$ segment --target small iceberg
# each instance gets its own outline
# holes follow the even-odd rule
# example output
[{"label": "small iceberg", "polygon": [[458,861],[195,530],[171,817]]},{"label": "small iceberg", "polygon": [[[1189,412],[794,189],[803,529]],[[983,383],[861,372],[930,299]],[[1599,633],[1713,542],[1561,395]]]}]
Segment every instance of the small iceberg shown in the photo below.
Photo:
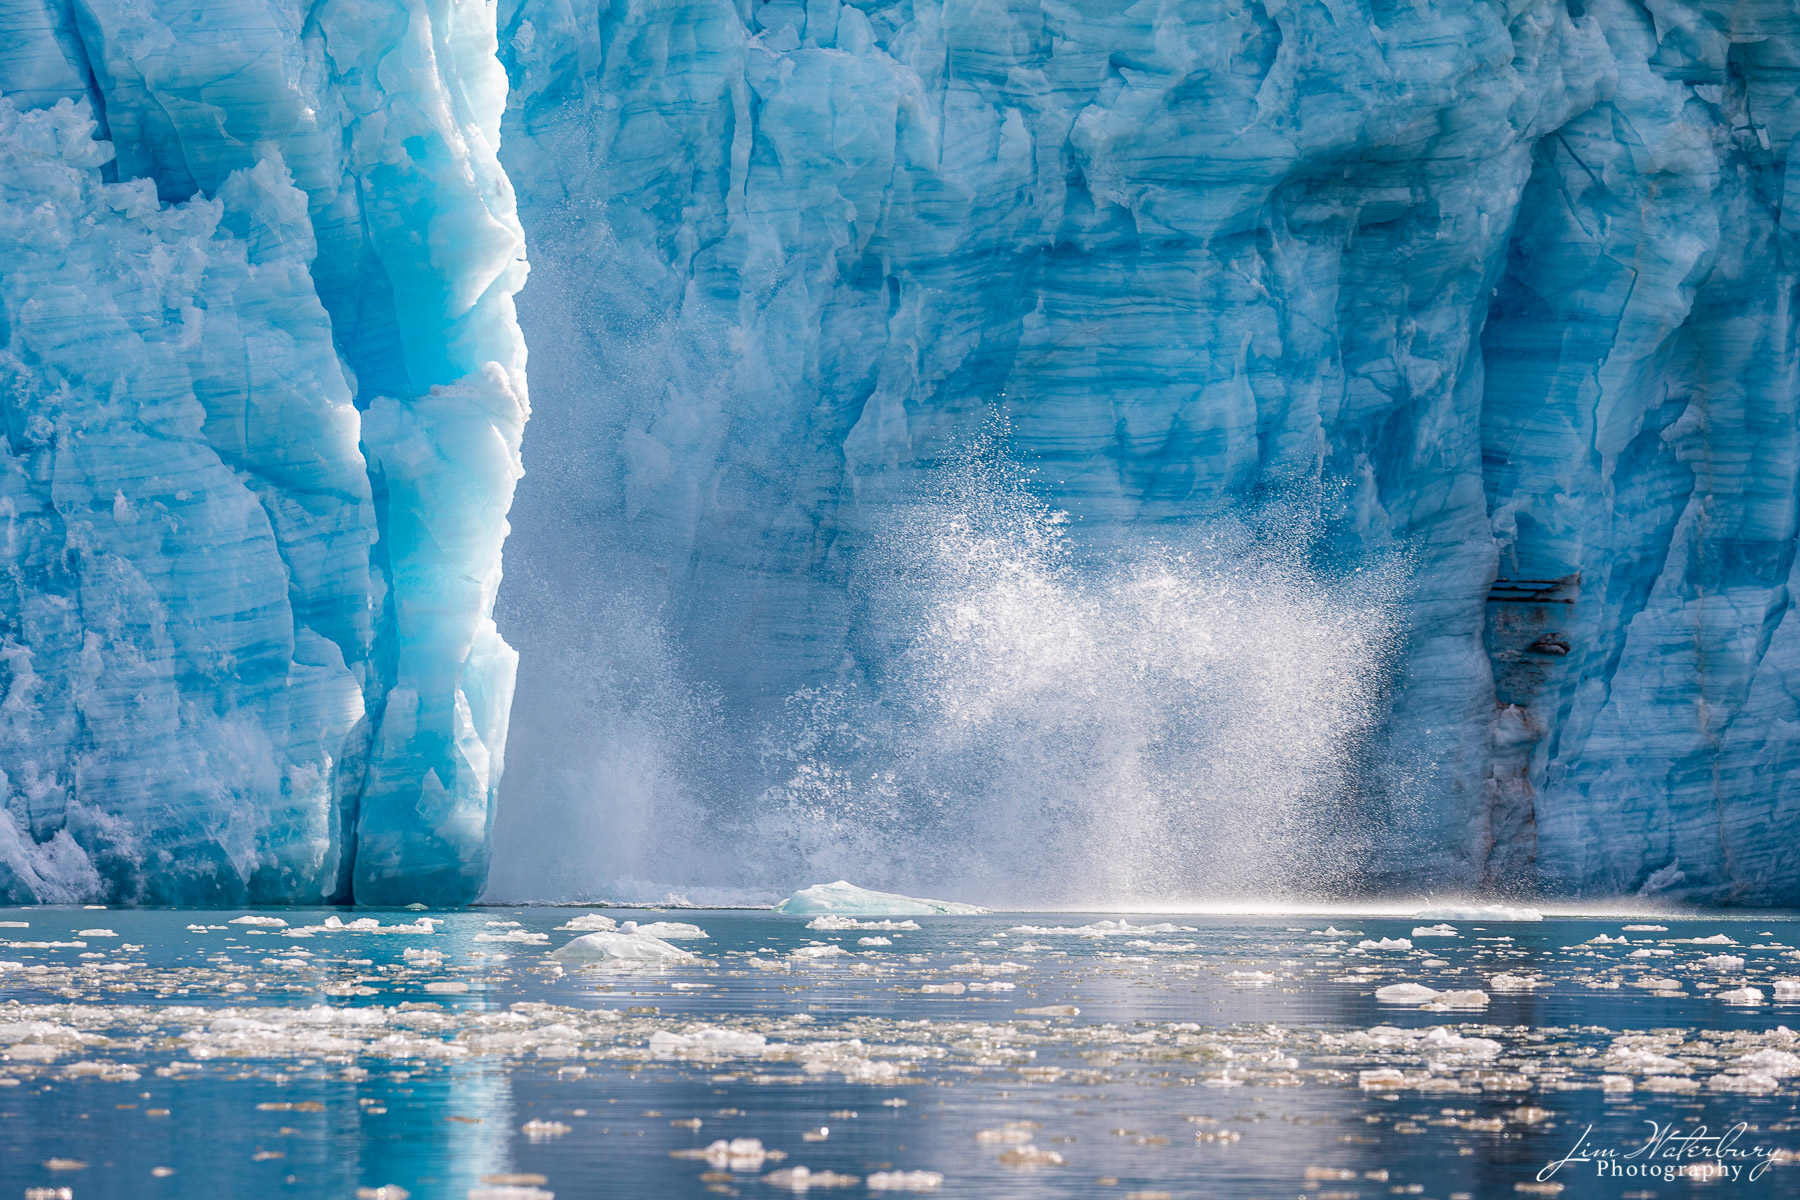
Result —
[{"label": "small iceberg", "polygon": [[561,960],[582,962],[649,963],[693,960],[695,955],[662,939],[640,931],[635,922],[628,921],[621,924],[616,931],[599,931],[579,937],[552,953],[551,957]]},{"label": "small iceberg", "polygon": [[773,907],[775,912],[805,915],[815,914],[887,916],[932,915],[976,915],[988,913],[988,909],[963,903],[917,898],[859,888],[843,880],[802,889]]},{"label": "small iceberg", "polygon": [[1436,921],[1538,922],[1543,920],[1543,914],[1535,909],[1497,904],[1485,905],[1454,905],[1430,908],[1413,914],[1415,920]]}]

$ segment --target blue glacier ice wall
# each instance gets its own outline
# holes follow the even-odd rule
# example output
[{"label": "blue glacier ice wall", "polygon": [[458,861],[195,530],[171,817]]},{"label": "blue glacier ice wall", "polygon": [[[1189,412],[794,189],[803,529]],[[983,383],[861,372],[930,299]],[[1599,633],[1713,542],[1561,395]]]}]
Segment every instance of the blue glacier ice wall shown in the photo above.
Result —
[{"label": "blue glacier ice wall", "polygon": [[490,6],[470,0],[162,0],[3,0],[0,4],[0,799],[0,902],[462,901],[482,888],[516,660],[491,618],[527,402],[513,296],[524,279],[521,230],[495,150],[506,91]]},{"label": "blue glacier ice wall", "polygon": [[[1339,564],[1386,557],[1412,564],[1394,686],[1381,695],[1379,763],[1356,802],[1374,819],[1360,882],[1792,903],[1800,892],[1800,630],[1792,613],[1797,471],[1793,145],[1800,128],[1800,16],[1785,2],[1172,0],[1128,5],[1098,0],[500,0],[498,42],[513,85],[501,149],[534,250],[521,316],[536,366],[538,421],[501,617],[525,652],[513,772],[497,833],[496,894],[545,894],[607,869],[665,879],[719,792],[719,766],[742,731],[774,727],[782,705],[871,675],[865,553],[952,445],[1002,412],[1015,450],[1094,552],[1169,541],[1278,496],[1313,505],[1312,537]],[[786,847],[726,844],[724,883],[753,881]],[[1039,854],[1030,826],[1005,854]]]}]

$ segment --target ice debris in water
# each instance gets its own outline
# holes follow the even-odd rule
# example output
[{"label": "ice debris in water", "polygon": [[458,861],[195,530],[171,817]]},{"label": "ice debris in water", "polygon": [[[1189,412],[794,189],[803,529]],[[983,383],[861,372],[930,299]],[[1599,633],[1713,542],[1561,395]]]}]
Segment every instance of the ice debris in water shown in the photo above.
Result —
[{"label": "ice debris in water", "polygon": [[857,1176],[837,1173],[832,1171],[811,1171],[808,1167],[798,1165],[791,1168],[783,1168],[763,1177],[763,1182],[775,1188],[796,1192],[804,1192],[814,1189],[845,1188],[856,1186],[862,1180]]},{"label": "ice debris in water", "polygon": [[859,888],[844,880],[803,888],[774,906],[774,911],[789,914],[821,914],[889,916],[924,915],[983,915],[991,910],[964,903],[917,898]]},{"label": "ice debris in water", "polygon": [[1743,970],[1746,962],[1744,957],[1733,955],[1714,955],[1701,958],[1696,965],[1703,968],[1724,972]]},{"label": "ice debris in water", "polygon": [[672,962],[692,960],[697,956],[657,937],[639,932],[635,922],[622,923],[618,930],[594,932],[575,939],[553,953],[552,957],[563,960],[578,961],[630,963]]},{"label": "ice debris in water", "polygon": [[697,926],[690,923],[662,921],[639,925],[636,930],[638,934],[666,939],[706,939],[709,935]]},{"label": "ice debris in water", "polygon": [[613,918],[597,913],[589,913],[574,918],[555,928],[560,931],[584,932],[611,931],[617,928],[618,922]]},{"label": "ice debris in water", "polygon": [[1008,930],[1008,934],[1023,934],[1033,936],[1066,935],[1088,938],[1104,938],[1114,936],[1197,932],[1195,927],[1164,923],[1145,925],[1132,925],[1127,919],[1115,920],[1103,920],[1079,927],[1063,926],[1046,927],[1036,926],[1017,926]]},{"label": "ice debris in water", "polygon": [[1384,1003],[1416,1005],[1435,999],[1439,994],[1438,990],[1413,982],[1406,982],[1377,988],[1375,995],[1378,1001]]},{"label": "ice debris in water", "polygon": [[1412,938],[1453,938],[1461,936],[1459,932],[1454,926],[1446,924],[1440,924],[1432,926],[1420,926],[1413,929],[1411,934]]},{"label": "ice debris in water", "polygon": [[285,928],[289,923],[281,918],[269,916],[250,914],[245,914],[230,920],[227,924],[238,925]]},{"label": "ice debris in water", "polygon": [[807,924],[806,929],[820,931],[875,930],[884,931],[916,931],[921,928],[916,921],[908,920],[897,921],[889,919],[863,921],[852,917],[825,914],[815,918]]},{"label": "ice debris in water", "polygon": [[864,1183],[869,1191],[897,1191],[916,1192],[934,1190],[941,1187],[945,1177],[940,1173],[921,1170],[908,1171],[882,1171],[871,1174]]},{"label": "ice debris in water", "polygon": [[650,1036],[649,1045],[651,1052],[658,1057],[699,1059],[737,1057],[761,1057],[769,1043],[767,1037],[757,1033],[704,1026],[700,1026],[687,1033],[658,1030]]},{"label": "ice debris in water", "polygon": [[1434,907],[1415,913],[1413,919],[1433,921],[1539,922],[1543,920],[1543,913],[1530,908],[1509,906],[1502,904],[1483,905],[1454,905]]},{"label": "ice debris in water", "polygon": [[1413,948],[1410,940],[1403,938],[1395,939],[1383,938],[1378,940],[1372,940],[1366,939],[1358,943],[1358,949],[1371,950],[1405,951]]},{"label": "ice debris in water", "polygon": [[786,1158],[786,1152],[766,1148],[760,1140],[755,1138],[735,1138],[730,1140],[718,1139],[703,1148],[690,1148],[670,1151],[672,1158],[705,1160],[714,1169],[744,1171],[760,1169],[765,1162],[780,1162]]}]

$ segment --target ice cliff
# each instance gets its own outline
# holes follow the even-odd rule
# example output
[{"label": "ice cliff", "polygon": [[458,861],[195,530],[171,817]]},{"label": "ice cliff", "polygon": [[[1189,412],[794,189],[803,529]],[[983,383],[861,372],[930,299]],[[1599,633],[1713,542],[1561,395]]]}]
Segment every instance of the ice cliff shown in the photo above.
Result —
[{"label": "ice cliff", "polygon": [[506,93],[490,7],[465,0],[325,0],[319,3],[72,0],[0,1],[0,768],[0,902],[459,902],[481,889],[516,660],[491,618],[525,411],[524,350],[511,304],[525,271],[511,188],[494,155]]},{"label": "ice cliff", "polygon": [[[561,675],[577,622],[524,620],[519,786],[602,812],[582,854],[653,833],[637,796],[686,778],[694,755],[644,750],[659,733],[869,671],[858,563],[893,497],[995,409],[1010,417],[1011,442],[1090,544],[1172,531],[1276,494],[1310,495],[1338,560],[1397,553],[1412,565],[1398,682],[1384,703],[1381,757],[1393,767],[1363,798],[1387,823],[1366,860],[1366,886],[1462,885],[1774,903],[1800,898],[1800,620],[1793,612],[1797,467],[1794,196],[1789,155],[1800,127],[1800,18],[1791,2],[1436,0],[1430,2],[886,0],[501,0],[498,37],[513,87],[502,143],[535,262],[521,317],[535,357],[540,423],[513,556],[520,615],[572,579],[615,632],[628,616],[655,654],[597,648],[585,661],[605,676],[584,722],[530,698]],[[512,891],[528,892],[554,852],[520,799],[499,828]],[[555,752],[569,738],[600,743],[587,760]],[[662,697],[641,711],[617,703],[635,687]]]},{"label": "ice cliff", "polygon": [[[825,779],[824,757],[757,740],[799,701],[825,737],[847,737],[820,697],[879,683],[896,641],[879,572],[925,479],[994,416],[1089,560],[1149,555],[1238,512],[1301,505],[1322,571],[1404,562],[1403,629],[1368,751],[1362,886],[1489,886],[1778,904],[1800,897],[1800,631],[1792,607],[1800,462],[1790,150],[1800,132],[1800,16],[1790,1],[1481,0],[1390,3],[727,0],[0,0],[0,368],[5,374],[0,553],[0,894],[17,899],[467,899],[484,879],[515,664],[492,619],[525,412],[523,325],[539,403],[499,617],[526,657],[499,841],[505,885],[539,893],[608,852],[623,863],[671,824],[667,795],[717,800],[717,780],[788,762]],[[1052,673],[1029,681],[1055,720],[990,736],[995,748],[1101,733],[1076,796],[1033,799],[1059,820],[1124,795],[1187,726],[1114,722],[1184,671],[1183,629],[1243,651],[1242,696],[1276,668],[1329,675],[1329,620],[1247,596],[1183,626],[1123,581],[1145,636],[1100,641],[1069,695],[1143,694],[1072,710]],[[1163,761],[1163,775],[1244,777],[1340,711],[1328,697],[1239,752]],[[1041,606],[1021,605],[992,655],[1046,652]],[[1283,661],[1276,610],[1300,612],[1309,649]],[[1049,855],[1030,827],[985,854]],[[1018,671],[975,698],[1016,713]]]}]

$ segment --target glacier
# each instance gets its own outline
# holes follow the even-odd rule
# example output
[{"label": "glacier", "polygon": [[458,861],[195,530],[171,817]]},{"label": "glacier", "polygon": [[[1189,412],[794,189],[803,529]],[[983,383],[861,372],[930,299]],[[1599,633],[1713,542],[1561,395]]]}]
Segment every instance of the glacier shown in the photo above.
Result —
[{"label": "glacier", "polygon": [[524,279],[522,232],[495,150],[506,89],[490,10],[477,3],[160,4],[9,0],[0,11],[0,354],[6,397],[0,468],[0,901],[461,903],[481,890],[516,660],[491,617],[526,405],[523,345],[510,299]]},{"label": "glacier", "polygon": [[[833,708],[798,734],[779,734],[784,710],[879,680],[895,660],[870,549],[933,532],[897,511],[991,417],[1090,558],[1129,557],[1284,494],[1311,508],[1310,557],[1406,564],[1392,686],[1252,725],[1242,749],[1177,758],[1174,776],[1243,778],[1243,787],[1173,789],[1181,813],[1236,807],[1330,801],[1282,791],[1236,762],[1328,735],[1333,713],[1373,705],[1380,728],[1359,746],[1361,829],[1289,847],[1301,866],[1332,842],[1355,845],[1352,888],[1605,894],[1780,905],[1800,897],[1800,758],[1796,757],[1794,205],[1788,163],[1799,127],[1796,8],[1778,3],[1439,0],[1423,4],[1210,0],[1107,4],[1067,0],[638,0],[632,4],[502,0],[498,36],[513,88],[500,142],[534,260],[520,320],[533,350],[538,417],[500,611],[524,653],[513,772],[497,829],[496,894],[529,897],[678,862],[732,778],[788,763],[808,801],[796,828],[738,821],[712,841],[745,883],[763,856],[898,888],[994,877],[1105,841],[1107,815],[1136,822],[1131,797],[1187,718],[1119,722],[1106,701],[1084,707],[1103,738],[1066,715],[1016,720],[981,747],[1078,745],[1056,764],[1070,776],[981,797],[1018,811],[944,839],[945,862],[881,872],[954,789],[887,789],[878,705]],[[1035,627],[1080,636],[1088,627],[1039,605],[990,643],[986,700],[1054,710],[1055,669],[1022,697],[1013,665]],[[1250,596],[1215,616],[1251,650],[1282,634]],[[821,850],[807,831],[845,810],[877,834]],[[1178,657],[1137,633],[1111,643],[1173,679]],[[1117,676],[1071,670],[1059,682],[1139,707]],[[1209,867],[1173,863],[1142,890],[1166,896],[1192,888]],[[815,753],[845,725],[867,727],[876,746]],[[1307,679],[1340,665],[1314,646],[1295,651]],[[536,616],[576,592],[583,616]]]},{"label": "glacier", "polygon": [[[1295,879],[1326,860],[1339,885],[1793,904],[1800,873],[1800,634],[1792,610],[1799,443],[1789,160],[1800,129],[1800,11],[1771,0],[1437,0],[1419,5],[1281,0],[632,0],[0,0],[0,367],[6,372],[0,592],[0,896],[23,901],[436,903],[575,894],[602,873],[785,892],[808,877],[927,887],[1030,870],[1096,900],[1206,886],[1186,847],[1289,842]],[[1069,870],[1057,855],[1134,856],[1133,825],[1173,848],[1145,870]],[[1030,471],[958,466],[983,438]],[[882,763],[904,741],[917,779]]]}]

